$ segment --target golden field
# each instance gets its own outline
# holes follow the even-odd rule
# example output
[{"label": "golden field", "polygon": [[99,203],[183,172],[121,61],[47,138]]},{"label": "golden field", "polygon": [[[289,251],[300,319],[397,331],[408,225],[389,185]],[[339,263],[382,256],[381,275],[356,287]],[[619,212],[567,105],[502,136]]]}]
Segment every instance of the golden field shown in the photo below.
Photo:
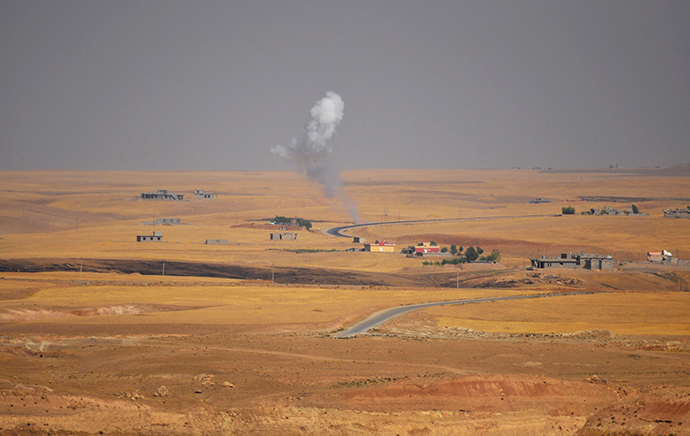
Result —
[{"label": "golden field", "polygon": [[[392,170],[344,172],[341,198],[329,199],[296,172],[116,172],[0,171],[0,434],[626,434],[689,434],[690,356],[690,220],[663,218],[663,210],[690,205],[690,167],[661,169],[581,171],[488,170]],[[572,291],[594,292],[589,294],[427,308],[395,319],[369,335],[338,341],[329,336],[387,307],[426,302]],[[502,259],[497,264],[423,265],[436,257],[405,257],[399,249],[425,241],[500,250]],[[616,261],[614,271],[528,270],[529,258],[581,252],[611,255]],[[325,230],[355,223],[347,205],[355,203],[360,227],[344,230],[345,234],[396,243],[395,254],[345,251],[363,247],[350,239],[329,235]],[[298,240],[270,240],[269,235],[280,228],[267,222],[277,215],[310,219],[312,231],[290,226]],[[606,206],[627,210],[634,202],[647,216],[589,216],[579,212]],[[660,266],[646,263],[646,251],[668,250],[687,262]],[[160,189],[185,194],[185,201],[142,200],[139,194]],[[155,230],[163,232],[163,242],[136,242],[137,235],[150,235]],[[218,194],[212,201],[193,198],[196,188]],[[162,217],[181,219],[182,225],[150,225]],[[206,239],[228,239],[228,245],[205,245]],[[574,206],[576,215],[561,216],[562,206]],[[540,196],[552,203],[528,204]]]}]

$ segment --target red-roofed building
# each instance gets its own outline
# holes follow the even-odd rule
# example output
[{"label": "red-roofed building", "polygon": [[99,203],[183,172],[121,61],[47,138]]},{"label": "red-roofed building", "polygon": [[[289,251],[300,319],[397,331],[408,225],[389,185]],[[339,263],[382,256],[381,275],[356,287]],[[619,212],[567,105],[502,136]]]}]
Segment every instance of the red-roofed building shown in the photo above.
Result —
[{"label": "red-roofed building", "polygon": [[415,246],[415,253],[438,253],[440,248],[439,246],[435,245],[433,245],[429,242],[424,242],[419,245]]}]

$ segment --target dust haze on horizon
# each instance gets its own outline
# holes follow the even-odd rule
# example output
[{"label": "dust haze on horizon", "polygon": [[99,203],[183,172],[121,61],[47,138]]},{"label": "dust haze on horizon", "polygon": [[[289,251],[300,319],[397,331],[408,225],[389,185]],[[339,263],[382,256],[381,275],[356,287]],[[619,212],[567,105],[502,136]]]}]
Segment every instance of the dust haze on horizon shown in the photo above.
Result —
[{"label": "dust haze on horizon", "polygon": [[229,170],[292,170],[296,162],[277,158],[270,150],[304,124],[305,111],[332,89],[348,102],[348,117],[329,141],[332,171],[374,168],[431,168],[446,169],[551,167],[556,169],[669,166],[690,163],[690,1],[472,1],[278,2],[201,1],[97,2],[82,0],[47,2],[30,0],[0,2],[0,169]]}]

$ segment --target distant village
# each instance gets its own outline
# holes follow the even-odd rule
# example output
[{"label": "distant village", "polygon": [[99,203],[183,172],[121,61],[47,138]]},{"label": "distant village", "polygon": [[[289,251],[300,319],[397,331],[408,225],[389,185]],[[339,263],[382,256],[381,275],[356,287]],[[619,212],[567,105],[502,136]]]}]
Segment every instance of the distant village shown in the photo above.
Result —
[{"label": "distant village", "polygon": [[[160,189],[155,192],[147,192],[141,193],[141,199],[146,200],[155,200],[178,201],[184,201],[184,194],[182,194],[171,192],[165,189]],[[216,194],[212,192],[205,192],[202,190],[194,190],[194,199],[216,199]]]},{"label": "distant village", "polygon": [[[460,246],[441,247],[434,241],[420,242],[416,245],[409,245],[400,249],[396,248],[396,244],[383,240],[367,243],[366,238],[354,236],[352,243],[362,244],[360,248],[352,247],[344,251],[357,251],[375,253],[399,253],[411,257],[431,256],[445,259],[443,261],[425,262],[425,265],[438,265],[464,263],[496,263],[500,258],[499,250],[493,250],[490,255],[482,256],[483,250],[479,247],[468,247],[466,251]],[[582,253],[563,253],[558,257],[548,257],[530,258],[530,269],[539,269],[560,268],[594,270],[612,270],[616,264],[611,255],[589,254]],[[302,218],[294,218],[277,216],[267,224],[279,227],[268,233],[269,241],[297,241],[298,233],[292,229],[311,229],[311,222]],[[618,209],[609,206],[599,209],[592,209],[581,213],[588,215],[599,215],[650,216],[642,211],[633,203],[630,208]],[[154,192],[142,192],[139,199],[146,200],[169,201],[184,201],[184,194],[169,191],[165,189],[160,189]],[[658,251],[647,251],[647,262],[669,264],[679,262],[670,251],[663,249]],[[175,226],[183,224],[181,218],[170,218],[166,217],[142,222],[142,224],[157,226]],[[664,217],[690,219],[690,206],[684,208],[664,210]],[[162,230],[154,230],[152,234],[136,236],[137,242],[163,242]],[[193,194],[195,200],[210,200],[218,198],[216,193],[196,189]],[[205,239],[205,245],[232,245],[227,239]],[[549,204],[552,200],[540,197],[529,201],[530,204]],[[574,207],[564,208],[564,213],[574,213]]]}]

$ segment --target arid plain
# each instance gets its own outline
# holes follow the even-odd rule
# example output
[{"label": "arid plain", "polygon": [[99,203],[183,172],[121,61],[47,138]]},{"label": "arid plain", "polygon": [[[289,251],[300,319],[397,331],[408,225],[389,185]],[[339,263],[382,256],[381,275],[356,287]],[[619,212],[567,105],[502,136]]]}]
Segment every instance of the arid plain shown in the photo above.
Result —
[{"label": "arid plain", "polygon": [[[122,172],[0,171],[0,434],[207,435],[539,435],[690,434],[690,220],[665,218],[662,211],[690,205],[690,165],[669,168],[572,171],[504,170],[361,170],[344,172],[341,198],[329,199],[297,172]],[[424,302],[584,291],[588,293],[428,308],[406,314],[355,338],[335,339],[331,336],[385,308]],[[400,249],[430,240],[442,247],[471,246],[502,253],[498,263],[423,265],[446,257],[407,257]],[[530,258],[556,256],[564,252],[612,255],[614,270],[528,269]],[[363,253],[354,236],[397,244],[395,253]],[[686,261],[669,265],[649,264],[646,253],[663,249]],[[606,207],[629,209],[634,203],[644,215],[584,215],[580,212]],[[268,224],[276,215],[309,219],[312,230]],[[140,194],[161,189],[185,195],[184,201],[144,200]],[[328,235],[327,229],[354,224],[375,223],[342,231],[349,237]],[[270,240],[274,232],[297,233],[296,240]],[[161,242],[137,242],[137,236],[150,235],[161,231]],[[180,225],[152,225],[159,218],[180,218]],[[195,199],[195,189],[217,194],[215,199]],[[565,206],[575,207],[575,215],[561,215]],[[551,203],[529,204],[536,198],[550,199]],[[206,244],[206,240],[226,240],[225,245]]]}]

